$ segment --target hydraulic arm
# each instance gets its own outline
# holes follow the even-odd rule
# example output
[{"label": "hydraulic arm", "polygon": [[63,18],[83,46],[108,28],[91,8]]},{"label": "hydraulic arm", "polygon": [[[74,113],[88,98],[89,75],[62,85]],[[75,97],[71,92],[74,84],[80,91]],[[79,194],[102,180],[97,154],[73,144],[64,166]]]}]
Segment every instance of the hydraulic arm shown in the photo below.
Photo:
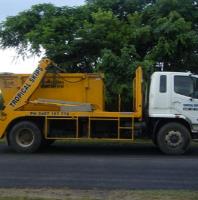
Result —
[{"label": "hydraulic arm", "polygon": [[25,82],[21,87],[16,94],[6,106],[4,110],[5,113],[8,113],[6,112],[17,110],[23,106],[27,104],[28,100],[34,92],[38,87],[42,79],[45,75],[49,66],[55,66],[55,63],[49,59],[42,59],[39,63],[38,67],[36,69]]}]

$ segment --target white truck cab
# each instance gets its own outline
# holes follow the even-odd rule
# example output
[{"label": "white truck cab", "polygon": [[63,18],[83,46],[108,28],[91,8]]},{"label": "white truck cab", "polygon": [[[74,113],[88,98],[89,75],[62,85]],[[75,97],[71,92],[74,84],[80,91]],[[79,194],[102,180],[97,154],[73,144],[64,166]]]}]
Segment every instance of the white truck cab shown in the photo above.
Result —
[{"label": "white truck cab", "polygon": [[[195,75],[189,72],[185,73],[181,72],[156,72],[152,74],[151,79],[149,97],[149,106],[148,110],[150,119],[154,125],[152,126],[155,130],[157,136],[155,136],[155,143],[158,143],[161,150],[167,153],[171,153],[175,154],[182,153],[182,151],[187,149],[190,144],[191,138],[197,134],[198,136],[198,76]],[[164,136],[164,140],[160,138]],[[181,144],[183,146],[181,149]]]}]

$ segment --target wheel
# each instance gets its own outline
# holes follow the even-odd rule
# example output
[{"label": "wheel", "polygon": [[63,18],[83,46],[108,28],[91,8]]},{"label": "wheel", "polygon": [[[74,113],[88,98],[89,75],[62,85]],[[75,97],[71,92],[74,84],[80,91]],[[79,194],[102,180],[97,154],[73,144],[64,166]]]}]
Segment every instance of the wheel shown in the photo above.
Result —
[{"label": "wheel", "polygon": [[42,140],[41,132],[39,128],[34,123],[27,121],[22,121],[14,125],[9,133],[8,137],[10,146],[17,152],[28,153],[32,153],[38,150],[41,144]]},{"label": "wheel", "polygon": [[191,137],[188,129],[183,125],[182,124],[173,122],[174,123],[169,123],[163,126],[159,131],[157,135],[157,142],[158,146],[163,153],[177,155],[185,153],[188,149],[190,145],[191,141]]}]

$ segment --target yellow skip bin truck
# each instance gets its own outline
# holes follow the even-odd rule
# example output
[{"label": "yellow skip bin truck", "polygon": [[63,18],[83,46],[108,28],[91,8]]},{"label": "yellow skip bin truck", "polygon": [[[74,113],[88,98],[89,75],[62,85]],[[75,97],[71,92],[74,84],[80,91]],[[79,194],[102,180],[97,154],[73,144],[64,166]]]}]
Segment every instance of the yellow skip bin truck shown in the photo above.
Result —
[{"label": "yellow skip bin truck", "polygon": [[31,75],[23,74],[0,74],[0,87],[3,100],[3,107],[0,113],[0,138],[6,138],[9,146],[18,152],[31,153],[36,151],[42,146],[50,144],[56,140],[90,140],[90,141],[102,139],[113,141],[118,141],[127,140],[133,142],[144,130],[162,152],[169,154],[181,154],[186,152],[190,145],[192,139],[196,139],[198,134],[198,76],[189,73],[175,72],[154,72],[151,77],[148,95],[148,106],[143,108],[143,93],[142,89],[143,75],[141,67],[136,68],[135,76],[132,82],[133,86],[133,112],[108,112],[104,110],[104,95],[103,74],[63,73],[50,73],[52,68],[60,69],[54,62],[47,58],[41,60],[37,68]]}]

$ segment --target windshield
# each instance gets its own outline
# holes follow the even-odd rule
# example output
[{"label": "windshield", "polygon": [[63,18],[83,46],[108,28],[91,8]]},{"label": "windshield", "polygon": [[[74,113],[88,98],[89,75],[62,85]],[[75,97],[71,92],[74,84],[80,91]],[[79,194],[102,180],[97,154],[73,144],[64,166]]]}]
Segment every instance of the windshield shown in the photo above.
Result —
[{"label": "windshield", "polygon": [[196,98],[198,98],[198,79],[197,77],[187,76],[175,76],[174,79],[174,89],[175,93],[186,96]]}]

